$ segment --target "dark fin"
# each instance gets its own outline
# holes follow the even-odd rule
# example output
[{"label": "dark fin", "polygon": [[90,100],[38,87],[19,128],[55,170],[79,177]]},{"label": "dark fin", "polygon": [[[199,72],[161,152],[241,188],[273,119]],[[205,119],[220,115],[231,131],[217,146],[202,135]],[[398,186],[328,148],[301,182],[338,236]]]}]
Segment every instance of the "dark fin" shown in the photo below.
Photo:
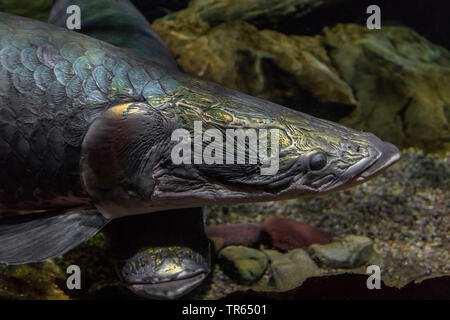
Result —
[{"label": "dark fin", "polygon": [[75,210],[64,213],[50,213],[22,216],[17,216],[0,220],[0,263],[4,263],[13,265],[37,262],[56,257],[68,251],[91,238],[93,236],[107,224],[109,220],[105,219],[97,210]]},{"label": "dark fin", "polygon": [[79,5],[81,12],[81,30],[74,30],[122,48],[128,49],[150,60],[158,63],[169,69],[176,70],[178,69],[175,61],[170,52],[162,40],[152,28],[147,20],[136,8],[132,3],[127,0],[114,1],[110,0],[55,0],[52,7],[49,17],[48,22],[61,27],[66,27],[66,21],[69,16],[66,12],[68,6],[73,5]]}]

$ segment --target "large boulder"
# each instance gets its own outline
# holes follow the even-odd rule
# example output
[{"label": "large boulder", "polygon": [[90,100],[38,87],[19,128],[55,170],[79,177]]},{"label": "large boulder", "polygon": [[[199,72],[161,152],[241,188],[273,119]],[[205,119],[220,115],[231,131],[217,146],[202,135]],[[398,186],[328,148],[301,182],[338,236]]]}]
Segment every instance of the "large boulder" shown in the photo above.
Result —
[{"label": "large boulder", "polygon": [[449,148],[450,89],[450,53],[445,49],[431,43],[412,30],[406,27],[385,27],[378,31],[372,31],[360,26],[341,24],[332,29],[325,29],[323,43],[328,49],[328,55],[344,80],[352,88],[360,107],[348,119],[343,119],[343,123],[362,130],[374,132],[382,138],[401,146],[417,145],[427,150],[438,150],[445,146]]}]

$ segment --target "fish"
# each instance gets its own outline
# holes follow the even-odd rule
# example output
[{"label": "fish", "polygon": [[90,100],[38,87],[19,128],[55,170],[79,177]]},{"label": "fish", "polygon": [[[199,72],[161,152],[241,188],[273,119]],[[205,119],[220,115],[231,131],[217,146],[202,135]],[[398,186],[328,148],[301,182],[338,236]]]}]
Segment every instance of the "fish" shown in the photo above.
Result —
[{"label": "fish", "polygon": [[[129,18],[137,15],[126,1],[124,10],[118,10],[139,32],[131,32],[130,38],[124,37],[119,25],[116,38],[109,33],[92,31],[96,38],[61,27],[64,22],[53,13],[53,25],[0,12],[0,263],[17,264],[36,262],[61,255],[91,238],[111,221],[123,217],[211,205],[280,200],[318,195],[343,189],[368,181],[401,158],[398,148],[370,133],[359,131],[328,121],[188,75],[180,71],[166,46],[145,20]],[[174,132],[182,132],[195,142],[198,127],[202,133],[211,132],[226,138],[229,130],[244,132],[246,139],[236,144],[233,139],[223,142],[222,160],[211,163],[194,160],[204,158],[208,142],[202,136],[199,147],[182,145],[194,161],[174,163],[173,151],[181,142],[173,137]],[[250,142],[253,132],[266,133],[266,138],[277,138],[268,151],[277,159],[277,170],[270,175],[262,173],[267,166],[267,158],[260,156],[260,149]],[[64,7],[57,1],[52,10],[59,13]],[[251,153],[257,156],[255,162],[248,161]],[[225,159],[235,159],[230,164]]]}]

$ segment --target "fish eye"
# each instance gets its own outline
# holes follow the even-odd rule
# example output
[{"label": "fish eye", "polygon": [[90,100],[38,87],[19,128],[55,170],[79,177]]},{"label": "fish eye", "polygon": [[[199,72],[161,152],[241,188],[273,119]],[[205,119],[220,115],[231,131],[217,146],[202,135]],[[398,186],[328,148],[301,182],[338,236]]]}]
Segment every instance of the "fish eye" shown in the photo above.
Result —
[{"label": "fish eye", "polygon": [[316,152],[318,153],[315,153],[310,156],[309,163],[311,170],[319,170],[325,167],[327,163],[327,157],[325,153],[321,152]]}]

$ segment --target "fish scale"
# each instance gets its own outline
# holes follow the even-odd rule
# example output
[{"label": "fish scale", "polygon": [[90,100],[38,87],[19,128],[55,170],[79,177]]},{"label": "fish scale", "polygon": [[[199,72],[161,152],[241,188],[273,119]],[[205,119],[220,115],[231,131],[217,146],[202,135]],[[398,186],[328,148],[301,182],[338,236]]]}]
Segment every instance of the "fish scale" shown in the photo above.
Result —
[{"label": "fish scale", "polygon": [[167,94],[173,84],[168,76],[167,85],[162,84],[161,73],[156,66],[144,58],[102,42],[61,28],[50,27],[45,24],[0,13],[0,115],[0,205],[9,215],[19,211],[36,210],[49,210],[58,208],[62,205],[71,207],[90,202],[83,190],[79,174],[79,162],[82,139],[90,123],[110,106],[129,101],[146,100],[142,93],[149,92],[151,96]]}]

